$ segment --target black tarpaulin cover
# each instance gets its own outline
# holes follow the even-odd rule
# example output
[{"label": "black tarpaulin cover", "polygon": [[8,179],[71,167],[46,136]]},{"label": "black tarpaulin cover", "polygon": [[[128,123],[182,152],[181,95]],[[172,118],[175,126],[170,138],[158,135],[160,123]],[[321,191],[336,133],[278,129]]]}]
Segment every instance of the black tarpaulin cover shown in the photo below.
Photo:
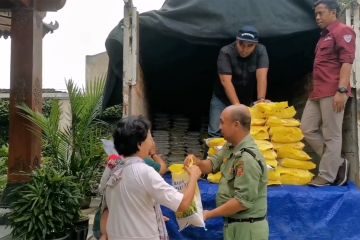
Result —
[{"label": "black tarpaulin cover", "polygon": [[[188,105],[207,111],[213,82],[217,80],[216,63],[218,52],[221,47],[235,40],[235,36],[239,28],[244,25],[253,25],[260,31],[260,40],[267,48],[270,60],[268,98],[272,100],[291,100],[292,96],[302,84],[305,75],[311,71],[312,67],[314,48],[319,32],[314,20],[313,7],[313,0],[167,0],[159,10],[142,13],[140,17],[140,62],[144,75],[147,87],[147,94],[152,108],[158,111],[176,111],[185,112],[190,111]],[[122,103],[122,50],[123,34],[120,22],[111,32],[106,41],[106,47],[110,61],[107,82],[104,97],[104,107]]]}]

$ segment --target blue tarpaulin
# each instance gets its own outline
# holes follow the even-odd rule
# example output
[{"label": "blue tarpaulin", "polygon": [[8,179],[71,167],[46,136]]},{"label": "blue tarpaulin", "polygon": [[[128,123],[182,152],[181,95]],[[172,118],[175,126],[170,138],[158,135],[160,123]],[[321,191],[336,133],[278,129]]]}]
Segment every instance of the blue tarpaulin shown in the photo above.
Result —
[{"label": "blue tarpaulin", "polygon": [[[332,186],[319,188],[304,186],[276,186],[268,188],[268,217],[270,228],[270,240],[329,240],[333,239],[350,240],[360,240],[360,192],[353,183],[349,183],[347,186],[339,187]],[[170,217],[170,221],[166,224],[171,239],[189,239],[214,240],[223,238],[223,218],[213,219],[206,222],[206,230],[199,228],[189,227],[179,233],[174,213],[164,207],[163,210],[164,215]],[[200,180],[199,185],[204,209],[211,209],[215,208],[215,198],[218,188],[218,184],[212,184],[204,180]],[[165,178],[167,182],[171,183],[171,176],[167,175]]]}]

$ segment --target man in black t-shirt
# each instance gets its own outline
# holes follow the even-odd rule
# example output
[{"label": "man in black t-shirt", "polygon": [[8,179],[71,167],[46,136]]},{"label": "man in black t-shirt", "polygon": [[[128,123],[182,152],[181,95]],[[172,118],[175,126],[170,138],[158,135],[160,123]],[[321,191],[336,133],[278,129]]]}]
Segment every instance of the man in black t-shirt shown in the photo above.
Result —
[{"label": "man in black t-shirt", "polygon": [[256,28],[252,26],[245,26],[237,33],[236,41],[223,47],[220,51],[217,62],[219,80],[215,82],[213,94],[210,105],[210,111],[208,133],[210,137],[218,137],[222,135],[219,130],[220,116],[221,112],[229,105],[245,104],[249,106],[254,102],[261,101],[265,101],[267,88],[267,75],[269,64],[268,56],[265,46],[258,43],[259,34]]}]

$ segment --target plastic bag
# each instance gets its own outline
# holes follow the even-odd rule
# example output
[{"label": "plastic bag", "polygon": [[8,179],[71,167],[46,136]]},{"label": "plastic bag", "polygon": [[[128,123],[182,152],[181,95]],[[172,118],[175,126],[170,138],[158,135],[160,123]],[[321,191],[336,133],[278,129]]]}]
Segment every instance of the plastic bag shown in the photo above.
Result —
[{"label": "plastic bag", "polygon": [[278,166],[278,161],[274,159],[265,159],[267,165],[271,165],[270,166],[275,168],[276,167]]},{"label": "plastic bag", "polygon": [[271,116],[275,116],[279,118],[283,118],[285,119],[292,118],[295,116],[296,112],[295,108],[293,106],[289,107],[288,106],[288,102],[271,102],[269,103],[259,103],[254,106],[254,107],[250,108],[251,117],[254,118],[265,118]]},{"label": "plastic bag", "polygon": [[268,184],[268,186],[275,185],[281,185],[281,181],[279,180],[268,180],[267,186]]},{"label": "plastic bag", "polygon": [[255,140],[255,142],[257,145],[260,151],[265,151],[273,148],[273,144],[269,141],[265,140]]},{"label": "plastic bag", "polygon": [[294,148],[300,150],[302,150],[305,146],[305,144],[301,142],[287,143],[283,143],[273,142],[273,141],[271,142],[275,150],[277,150],[282,147],[289,147]]},{"label": "plastic bag", "polygon": [[280,177],[280,182],[285,185],[305,185],[311,182],[313,176],[302,176],[304,177],[295,176],[287,174],[282,174]]},{"label": "plastic bag", "polygon": [[276,170],[269,170],[268,173],[268,180],[274,180],[272,181],[280,180],[280,172]]},{"label": "plastic bag", "polygon": [[115,147],[114,144],[112,140],[102,139],[101,140],[103,144],[103,148],[104,150],[108,156],[112,155],[116,155],[118,154],[116,150],[115,151]]},{"label": "plastic bag", "polygon": [[278,160],[281,166],[290,168],[294,168],[307,170],[311,170],[316,168],[316,164],[310,161],[306,161],[293,159],[289,158],[284,158]]},{"label": "plastic bag", "polygon": [[267,127],[265,126],[252,126],[250,130],[250,134],[256,139],[259,140],[264,140],[269,139],[269,135],[267,129]]},{"label": "plastic bag", "polygon": [[264,113],[268,116],[272,115],[275,113],[273,112],[279,111],[288,107],[288,102],[286,101],[282,101],[284,102],[267,102],[269,103],[263,102],[259,103],[255,105],[255,107],[257,110],[258,111]]},{"label": "plastic bag", "polygon": [[271,149],[269,149],[265,151],[261,151],[262,154],[265,159],[271,160],[275,160],[277,157],[277,155],[275,151]]},{"label": "plastic bag", "polygon": [[292,106],[284,109],[276,110],[272,112],[272,116],[274,116],[285,119],[292,118],[296,115],[296,111],[294,107]]},{"label": "plastic bag", "polygon": [[259,111],[256,107],[256,105],[253,107],[249,108],[251,116],[251,118],[258,119],[264,119],[268,116],[263,112]]},{"label": "plastic bag", "polygon": [[226,144],[226,140],[223,138],[209,138],[205,139],[205,142],[206,144],[209,148],[218,146],[222,146]]},{"label": "plastic bag", "polygon": [[307,153],[302,150],[294,149],[296,148],[286,147],[282,147],[277,150],[278,156],[278,158],[289,158],[293,159],[307,161],[305,160],[310,160],[311,158]]},{"label": "plastic bag", "polygon": [[211,157],[217,154],[222,148],[222,146],[217,146],[213,147],[210,147],[208,150],[208,157]]},{"label": "plastic bag", "polygon": [[251,125],[256,126],[261,126],[265,125],[266,121],[266,119],[260,118],[252,118],[251,121]]},{"label": "plastic bag", "polygon": [[286,174],[303,178],[309,177],[313,177],[314,176],[310,171],[301,169],[290,168],[279,166],[277,167],[277,171],[279,171],[281,175]]},{"label": "plastic bag", "polygon": [[217,185],[220,181],[222,177],[222,175],[220,171],[216,173],[215,174],[211,173],[208,174],[207,179],[208,181],[212,183],[217,183]]},{"label": "plastic bag", "polygon": [[282,126],[278,127],[271,127],[269,131],[272,141],[281,143],[285,143],[298,142],[302,140],[304,136],[300,128],[294,127],[285,127]]},{"label": "plastic bag", "polygon": [[[179,231],[180,231],[187,227],[191,225],[198,227],[206,227],[203,218],[203,210],[200,193],[198,185],[196,185],[195,193],[194,198],[190,206],[186,211],[182,212],[175,212],[177,222],[179,227]],[[171,172],[172,178],[172,184],[178,191],[183,192],[187,185],[189,180],[189,175],[185,170],[183,164],[174,164],[168,167]]]},{"label": "plastic bag", "polygon": [[279,166],[276,170],[280,172],[280,180],[282,184],[289,185],[304,185],[310,182],[312,179],[314,175],[310,171],[306,170],[290,168],[283,167]]},{"label": "plastic bag", "polygon": [[275,116],[270,116],[265,124],[271,127],[278,126],[295,127],[299,127],[300,125],[300,121],[293,118],[287,119],[282,119]]}]

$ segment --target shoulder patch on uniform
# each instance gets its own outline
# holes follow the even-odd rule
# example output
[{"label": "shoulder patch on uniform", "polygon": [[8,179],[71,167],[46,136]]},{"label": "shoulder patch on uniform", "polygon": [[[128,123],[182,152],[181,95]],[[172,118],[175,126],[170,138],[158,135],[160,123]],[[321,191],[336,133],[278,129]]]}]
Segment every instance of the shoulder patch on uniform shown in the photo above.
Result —
[{"label": "shoulder patch on uniform", "polygon": [[243,152],[244,151],[238,151],[234,153],[234,157],[241,157]]},{"label": "shoulder patch on uniform", "polygon": [[239,161],[236,165],[236,170],[237,168],[236,172],[236,174],[239,178],[240,177],[245,175],[244,166],[244,161],[240,160],[242,161]]},{"label": "shoulder patch on uniform", "polygon": [[348,34],[344,35],[343,37],[346,43],[350,43],[352,39],[352,35]]}]

